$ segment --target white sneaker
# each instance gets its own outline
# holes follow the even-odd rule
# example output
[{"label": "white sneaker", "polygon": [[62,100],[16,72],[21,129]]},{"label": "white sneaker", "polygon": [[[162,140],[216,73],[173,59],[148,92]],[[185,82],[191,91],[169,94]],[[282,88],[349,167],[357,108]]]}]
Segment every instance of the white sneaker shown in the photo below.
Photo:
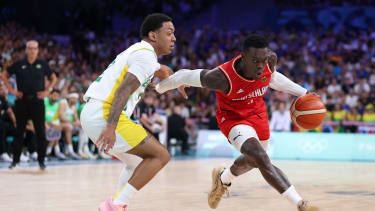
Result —
[{"label": "white sneaker", "polygon": [[97,156],[92,154],[93,153],[87,153],[88,156],[90,160],[96,160],[97,158]]},{"label": "white sneaker", "polygon": [[22,162],[28,162],[29,161],[29,157],[28,156],[23,154],[24,153],[21,153],[20,160]]},{"label": "white sneaker", "polygon": [[62,160],[66,160],[67,158],[63,153],[59,152],[55,152],[55,155],[58,159]]},{"label": "white sneaker", "polygon": [[1,159],[4,161],[8,162],[12,162],[12,160],[8,154],[7,153],[3,153],[2,155],[1,153]]},{"label": "white sneaker", "polygon": [[82,158],[74,152],[70,152],[69,155],[69,157],[73,159],[74,160],[81,160]]},{"label": "white sneaker", "polygon": [[100,153],[99,152],[99,157],[102,159],[111,159],[111,156],[107,155],[104,151]]},{"label": "white sneaker", "polygon": [[87,150],[84,150],[84,153],[88,155],[88,157],[90,160],[94,160],[97,159],[97,156],[92,154],[90,150],[89,151],[87,147]]},{"label": "white sneaker", "polygon": [[30,157],[32,161],[33,159],[35,162],[38,158],[38,156],[37,152],[33,152]]}]

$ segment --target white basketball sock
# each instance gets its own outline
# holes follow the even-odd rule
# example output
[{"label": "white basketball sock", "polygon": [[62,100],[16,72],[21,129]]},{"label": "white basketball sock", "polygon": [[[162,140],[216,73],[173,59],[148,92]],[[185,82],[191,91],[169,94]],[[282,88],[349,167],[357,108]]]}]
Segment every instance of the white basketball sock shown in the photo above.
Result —
[{"label": "white basketball sock", "polygon": [[86,146],[87,145],[89,140],[88,141],[88,136],[86,134],[83,130],[84,129],[80,129],[79,132],[79,142],[78,151],[79,153],[83,153],[84,151],[84,146]]},{"label": "white basketball sock", "polygon": [[113,198],[113,204],[116,205],[129,204],[129,201],[132,196],[139,191],[130,184],[128,182]]},{"label": "white basketball sock", "polygon": [[61,153],[60,150],[60,149],[59,145],[55,145],[54,148],[55,155],[57,153]]},{"label": "white basketball sock", "polygon": [[49,155],[52,151],[52,147],[51,146],[47,146],[46,153],[46,155]]},{"label": "white basketball sock", "polygon": [[68,152],[70,153],[74,153],[73,147],[72,144],[68,144],[67,147]]},{"label": "white basketball sock", "polygon": [[292,184],[283,194],[282,192],[282,196],[286,198],[292,203],[296,205],[298,205],[298,204],[302,199],[302,198],[297,192],[294,186]]},{"label": "white basketball sock", "polygon": [[222,183],[227,185],[231,183],[232,180],[236,178],[236,176],[231,173],[230,168],[226,168],[222,174],[221,175],[221,179]]}]

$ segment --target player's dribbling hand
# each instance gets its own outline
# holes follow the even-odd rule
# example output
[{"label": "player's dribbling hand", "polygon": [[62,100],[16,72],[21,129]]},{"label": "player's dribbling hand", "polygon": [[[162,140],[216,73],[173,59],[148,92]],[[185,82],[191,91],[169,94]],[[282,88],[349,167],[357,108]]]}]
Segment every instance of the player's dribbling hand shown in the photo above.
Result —
[{"label": "player's dribbling hand", "polygon": [[183,85],[177,88],[177,89],[183,97],[184,99],[188,99],[188,97],[185,91],[185,88],[190,87],[187,85]]},{"label": "player's dribbling hand", "polygon": [[112,149],[115,143],[116,139],[116,135],[115,133],[116,127],[112,125],[108,124],[107,125],[101,133],[101,134],[95,144],[98,148],[100,152],[105,151],[107,154],[109,150]]}]

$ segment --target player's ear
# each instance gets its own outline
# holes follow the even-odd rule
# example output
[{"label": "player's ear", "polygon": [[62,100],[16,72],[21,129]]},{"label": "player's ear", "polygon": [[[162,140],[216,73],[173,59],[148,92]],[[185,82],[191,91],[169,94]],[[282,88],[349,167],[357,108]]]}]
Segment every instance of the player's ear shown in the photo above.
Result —
[{"label": "player's ear", "polygon": [[155,42],[156,40],[156,33],[152,31],[150,31],[148,35],[150,40]]}]

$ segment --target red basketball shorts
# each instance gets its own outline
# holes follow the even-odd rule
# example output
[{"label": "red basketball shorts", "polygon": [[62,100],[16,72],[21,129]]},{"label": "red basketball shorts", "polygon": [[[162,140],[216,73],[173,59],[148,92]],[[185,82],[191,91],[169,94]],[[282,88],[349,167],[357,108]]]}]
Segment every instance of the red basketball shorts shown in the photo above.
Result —
[{"label": "red basketball shorts", "polygon": [[254,113],[250,115],[245,118],[234,114],[233,112],[226,112],[220,111],[222,112],[217,112],[216,115],[217,121],[220,129],[225,136],[228,137],[230,131],[232,127],[233,127],[240,124],[248,125],[254,128],[259,138],[259,141],[264,141],[269,139],[270,135],[270,130],[268,122],[268,116],[266,112],[257,113],[253,112]]}]

